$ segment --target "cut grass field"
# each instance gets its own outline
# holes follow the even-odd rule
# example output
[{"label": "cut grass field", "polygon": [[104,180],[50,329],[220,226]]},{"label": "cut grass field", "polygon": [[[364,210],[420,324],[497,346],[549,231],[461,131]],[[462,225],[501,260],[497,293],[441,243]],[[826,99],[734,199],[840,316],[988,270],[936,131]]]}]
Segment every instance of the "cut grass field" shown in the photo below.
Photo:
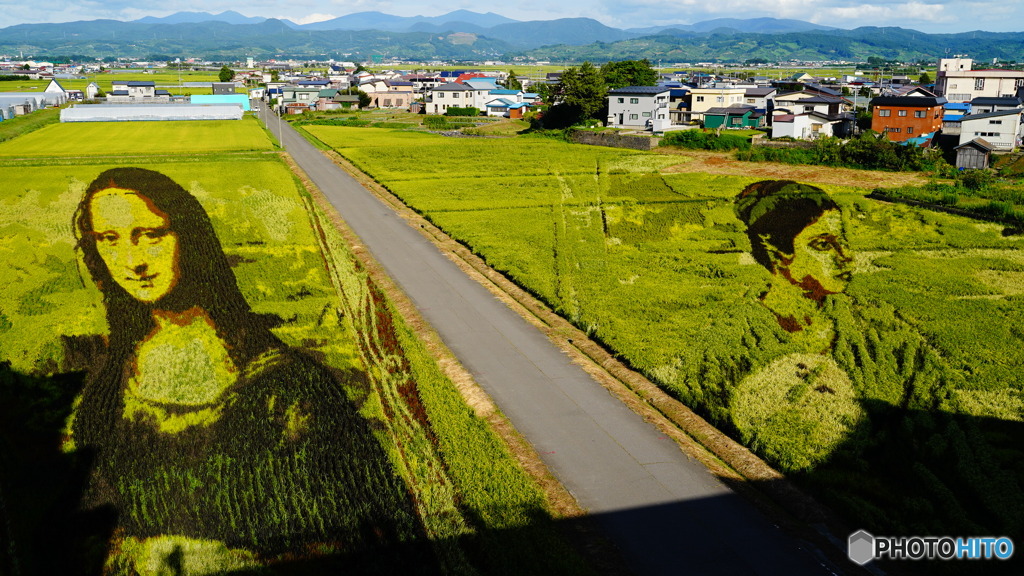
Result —
[{"label": "cut grass field", "polygon": [[221,152],[271,151],[275,147],[260,123],[252,116],[245,116],[241,120],[156,122],[80,122],[49,125],[16,139],[0,143],[0,158],[112,156],[132,156]]},{"label": "cut grass field", "polygon": [[[528,137],[514,140],[412,138],[374,129],[308,127],[406,203],[638,369],[867,529],[890,533],[985,530],[1021,534],[1022,518],[1011,512],[1024,506],[1024,476],[1018,465],[1024,454],[1011,440],[1024,426],[1024,389],[1012,374],[1024,368],[1024,340],[1016,326],[1024,314],[1020,298],[1023,237],[1004,234],[1002,226],[865,199],[873,187],[918,180],[918,175],[729,162],[723,155],[703,153],[660,154],[548,143]],[[845,293],[830,298],[831,360],[818,366],[820,353],[784,330],[758,299],[773,277],[749,255],[750,241],[735,213],[734,198],[748,184],[768,178],[792,178],[820,185],[843,209],[845,234],[854,258],[854,277]],[[816,389],[833,391],[833,417],[817,419],[810,404],[788,412],[758,398],[801,398],[787,370],[798,365],[811,366]],[[953,502],[941,511],[930,503]]]}]

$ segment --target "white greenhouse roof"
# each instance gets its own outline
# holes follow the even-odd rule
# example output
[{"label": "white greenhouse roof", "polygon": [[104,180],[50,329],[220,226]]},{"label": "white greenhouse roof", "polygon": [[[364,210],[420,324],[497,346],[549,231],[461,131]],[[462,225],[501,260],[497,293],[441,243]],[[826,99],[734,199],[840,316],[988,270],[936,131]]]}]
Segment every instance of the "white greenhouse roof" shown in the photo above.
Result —
[{"label": "white greenhouse roof", "polygon": [[109,104],[107,105],[78,105],[61,110],[60,122],[146,121],[199,120],[239,120],[243,115],[242,107],[237,104],[151,104],[137,105],[127,104],[121,105]]}]

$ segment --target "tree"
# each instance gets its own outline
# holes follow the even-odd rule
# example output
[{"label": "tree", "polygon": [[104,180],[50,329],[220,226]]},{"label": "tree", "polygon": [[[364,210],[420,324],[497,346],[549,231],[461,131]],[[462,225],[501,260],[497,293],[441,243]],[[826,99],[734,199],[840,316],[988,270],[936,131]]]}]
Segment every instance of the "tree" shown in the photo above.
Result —
[{"label": "tree", "polygon": [[918,81],[920,85],[925,85],[932,84],[932,80],[929,74],[926,72],[921,74]]},{"label": "tree", "polygon": [[357,95],[359,98],[359,105],[360,109],[364,109],[370,106],[372,99],[367,93],[355,87],[350,87],[350,88],[340,91],[341,94],[352,95]]},{"label": "tree", "polygon": [[219,78],[221,82],[228,82],[232,80],[235,76],[235,72],[228,67],[227,65],[223,65],[219,72]]},{"label": "tree", "polygon": [[523,88],[522,83],[518,79],[514,71],[510,71],[508,76],[506,80],[506,88],[512,90],[522,90]]},{"label": "tree", "polygon": [[600,71],[605,83],[609,89],[621,88],[628,86],[655,86],[658,81],[658,74],[647,59],[642,60],[630,60],[615,62],[608,62],[601,66]]},{"label": "tree", "polygon": [[271,82],[279,82],[279,71],[277,70],[272,70],[271,73]]},{"label": "tree", "polygon": [[557,87],[555,93],[555,98],[558,103],[548,113],[552,120],[557,119],[558,126],[550,126],[546,120],[545,125],[549,127],[566,127],[593,118],[598,118],[606,103],[607,88],[599,70],[589,62],[585,62],[578,67],[570,67],[563,72],[560,83]]}]

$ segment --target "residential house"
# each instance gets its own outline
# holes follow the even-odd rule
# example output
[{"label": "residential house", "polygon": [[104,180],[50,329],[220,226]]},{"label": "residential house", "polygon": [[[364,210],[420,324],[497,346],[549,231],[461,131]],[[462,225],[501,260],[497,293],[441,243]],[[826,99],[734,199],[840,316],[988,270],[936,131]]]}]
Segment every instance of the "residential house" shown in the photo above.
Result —
[{"label": "residential house", "polygon": [[958,169],[985,169],[989,167],[991,155],[995,147],[983,139],[979,137],[960,145],[955,148],[956,154],[956,159],[955,164]]},{"label": "residential house", "polygon": [[819,137],[830,136],[838,136],[835,130],[837,123],[832,116],[815,111],[798,114],[778,114],[773,116],[772,120],[771,139],[786,137],[803,140],[812,140]]},{"label": "residential house", "polygon": [[656,123],[667,125],[669,121],[668,114],[668,107],[670,88],[662,86],[629,86],[610,90],[608,94],[608,115],[607,126],[641,128],[654,127]]},{"label": "residential house", "polygon": [[395,109],[408,109],[415,97],[415,93],[411,82],[399,80],[385,80],[386,90],[375,92],[371,94],[371,107]]},{"label": "residential house", "polygon": [[669,109],[670,123],[677,125],[685,124],[690,121],[690,106],[691,99],[689,87],[670,89],[669,104]]},{"label": "residential house", "polygon": [[118,96],[125,96],[130,99],[137,99],[156,98],[156,93],[155,82],[151,81],[136,81],[114,80],[112,83],[112,90],[111,94],[115,94]]},{"label": "residential house", "polygon": [[422,94],[429,90],[445,83],[438,75],[420,74],[410,74],[403,76],[403,80],[411,82],[415,91]]},{"label": "residential house", "polygon": [[960,121],[960,145],[964,144],[976,138],[982,138],[996,151],[1010,151],[1021,145],[1021,140],[1024,135],[1024,124],[1022,124],[1022,115],[1024,115],[1024,109],[1016,109],[977,114],[973,113],[962,117]]},{"label": "residential house", "polygon": [[748,104],[740,104],[729,107],[711,108],[704,112],[704,129],[728,128],[759,128],[765,124],[765,113]]},{"label": "residential house", "polygon": [[445,114],[449,108],[464,108],[473,107],[474,103],[474,92],[469,86],[462,84],[451,82],[432,89],[426,95],[427,113],[434,114]]},{"label": "residential house", "polygon": [[756,88],[747,88],[744,94],[744,104],[752,106],[757,109],[762,111],[769,112],[774,106],[773,100],[777,93],[777,89],[773,87],[758,87]]},{"label": "residential house", "polygon": [[1018,96],[1010,97],[981,97],[971,100],[970,105],[971,113],[985,113],[1006,110],[1011,110],[1024,107],[1024,99]]},{"label": "residential house", "polygon": [[971,103],[959,103],[947,102],[943,108],[942,135],[947,136],[952,135],[959,136],[961,127],[960,122],[963,116],[971,113]]},{"label": "residential house", "polygon": [[313,86],[309,87],[302,87],[294,85],[285,85],[280,88],[281,92],[281,99],[278,105],[289,114],[297,114],[309,109],[315,109],[316,103],[318,101],[321,88]]},{"label": "residential house", "polygon": [[943,108],[946,102],[945,98],[907,97],[878,97],[871,100],[872,118],[871,130],[888,133],[890,140],[899,142],[925,134],[937,132],[942,128]]},{"label": "residential house", "polygon": [[690,88],[690,105],[688,114],[678,114],[681,118],[681,122],[702,121],[704,112],[712,108],[725,108],[737,105],[744,104],[747,88],[739,87],[716,87],[712,88]]},{"label": "residential house", "polygon": [[981,97],[1005,98],[1014,96],[1020,88],[1024,87],[1024,71],[999,69],[995,70],[972,70],[973,62],[969,59],[940,59],[935,88],[936,94],[952,102],[969,102]]}]

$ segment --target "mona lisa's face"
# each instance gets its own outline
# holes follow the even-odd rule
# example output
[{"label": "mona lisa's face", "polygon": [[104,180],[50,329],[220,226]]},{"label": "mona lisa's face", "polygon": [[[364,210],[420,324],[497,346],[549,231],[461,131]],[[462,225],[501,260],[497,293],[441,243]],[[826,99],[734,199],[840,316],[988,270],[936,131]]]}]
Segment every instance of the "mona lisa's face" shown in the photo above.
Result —
[{"label": "mona lisa's face", "polygon": [[816,293],[839,293],[845,290],[850,279],[852,259],[843,237],[842,220],[839,210],[827,210],[817,221],[803,229],[794,239],[794,252],[787,265],[781,266],[787,271],[790,281],[803,287],[806,291]]},{"label": "mona lisa's face", "polygon": [[116,188],[108,188],[97,193],[90,201],[88,209],[91,216],[91,226],[97,249],[113,280],[137,300],[147,303],[155,303],[172,291],[180,274],[178,266],[179,251],[177,234],[171,230],[168,216],[153,206],[150,200],[134,191]]}]

